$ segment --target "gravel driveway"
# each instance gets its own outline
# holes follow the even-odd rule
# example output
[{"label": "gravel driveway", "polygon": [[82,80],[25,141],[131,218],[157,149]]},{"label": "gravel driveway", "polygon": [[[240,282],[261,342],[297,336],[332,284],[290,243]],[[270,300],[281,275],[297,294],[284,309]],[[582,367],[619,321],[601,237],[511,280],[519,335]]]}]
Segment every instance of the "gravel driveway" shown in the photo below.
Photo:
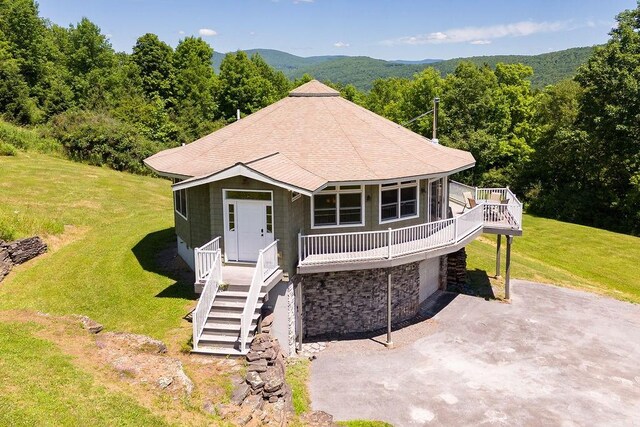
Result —
[{"label": "gravel driveway", "polygon": [[513,279],[511,304],[460,295],[431,319],[395,332],[393,338],[396,348],[389,350],[372,340],[342,341],[331,343],[312,364],[310,387],[313,409],[328,411],[338,420],[361,418],[384,420],[396,426],[431,425],[554,425],[563,426],[586,425],[640,425],[640,306],[578,291]]}]

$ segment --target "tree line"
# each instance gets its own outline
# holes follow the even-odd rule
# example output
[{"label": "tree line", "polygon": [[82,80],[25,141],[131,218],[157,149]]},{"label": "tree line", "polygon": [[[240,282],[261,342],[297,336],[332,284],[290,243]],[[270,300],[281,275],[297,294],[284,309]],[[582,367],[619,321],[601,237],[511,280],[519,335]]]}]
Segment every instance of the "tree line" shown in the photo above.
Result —
[{"label": "tree line", "polygon": [[[538,90],[531,87],[532,68],[521,64],[497,64],[493,67],[463,61],[446,77],[429,67],[410,78],[377,79],[368,93],[360,92],[352,85],[331,84],[346,98],[402,125],[431,109],[434,96],[442,99],[438,135],[442,144],[473,152],[478,165],[459,177],[469,184],[484,186],[510,186],[526,200],[528,211],[550,217],[627,232],[640,234],[640,1],[637,8],[621,12],[606,44],[596,49],[574,78]],[[174,49],[152,33],[140,36],[129,54],[114,51],[101,29],[86,18],[68,27],[57,26],[39,16],[37,4],[32,0],[0,0],[0,113],[5,120],[41,130],[44,135],[60,142],[71,158],[144,174],[141,160],[162,149],[188,143],[235,120],[236,109],[247,115],[284,97],[290,89],[312,78],[307,75],[292,82],[256,54],[249,57],[241,51],[226,55],[216,75],[212,66],[213,49],[199,37],[184,37]],[[431,136],[432,117],[427,115],[405,125],[424,136]]]}]

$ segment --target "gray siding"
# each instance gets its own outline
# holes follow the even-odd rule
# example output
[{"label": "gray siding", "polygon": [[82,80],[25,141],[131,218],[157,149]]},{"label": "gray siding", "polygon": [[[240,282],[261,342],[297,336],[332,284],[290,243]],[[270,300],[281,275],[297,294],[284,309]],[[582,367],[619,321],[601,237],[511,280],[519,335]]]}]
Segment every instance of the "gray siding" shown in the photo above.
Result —
[{"label": "gray siding", "polygon": [[186,243],[189,248],[197,247],[211,240],[210,230],[209,199],[209,193],[206,186],[198,186],[187,189],[187,221],[174,210],[175,226],[176,234]]}]

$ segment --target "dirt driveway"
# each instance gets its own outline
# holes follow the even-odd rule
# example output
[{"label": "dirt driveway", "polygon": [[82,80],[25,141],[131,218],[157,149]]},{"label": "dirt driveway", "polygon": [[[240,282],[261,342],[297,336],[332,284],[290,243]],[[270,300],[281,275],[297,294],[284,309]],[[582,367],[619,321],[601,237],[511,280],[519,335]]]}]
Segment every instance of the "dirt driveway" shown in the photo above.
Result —
[{"label": "dirt driveway", "polygon": [[310,386],[313,409],[328,411],[338,420],[358,419],[375,419],[387,421],[396,426],[431,425],[552,425],[562,426],[589,425],[640,425],[640,306],[588,293],[528,282],[513,280],[512,285],[512,302],[508,304],[459,295],[431,319],[393,333],[396,349],[388,350],[372,340],[342,341],[330,344],[312,364]]}]

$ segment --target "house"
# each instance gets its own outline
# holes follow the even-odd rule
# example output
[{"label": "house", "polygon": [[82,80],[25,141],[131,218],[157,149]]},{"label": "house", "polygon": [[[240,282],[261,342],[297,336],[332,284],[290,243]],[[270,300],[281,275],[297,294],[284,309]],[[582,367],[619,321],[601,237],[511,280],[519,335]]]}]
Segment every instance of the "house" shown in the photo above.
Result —
[{"label": "house", "polygon": [[165,150],[144,161],[155,173],[173,179],[178,254],[194,269],[196,292],[202,292],[193,319],[194,351],[223,354],[243,354],[259,322],[263,305],[274,311],[273,331],[287,349],[293,352],[297,341],[325,335],[377,330],[414,316],[422,302],[437,289],[446,287],[447,255],[458,251],[483,232],[506,235],[509,250],[512,236],[521,234],[522,205],[508,188],[479,190],[449,180],[451,174],[473,167],[476,162],[470,153],[442,146],[340,97],[339,92],[314,80],[291,91],[288,97],[185,146]]}]

